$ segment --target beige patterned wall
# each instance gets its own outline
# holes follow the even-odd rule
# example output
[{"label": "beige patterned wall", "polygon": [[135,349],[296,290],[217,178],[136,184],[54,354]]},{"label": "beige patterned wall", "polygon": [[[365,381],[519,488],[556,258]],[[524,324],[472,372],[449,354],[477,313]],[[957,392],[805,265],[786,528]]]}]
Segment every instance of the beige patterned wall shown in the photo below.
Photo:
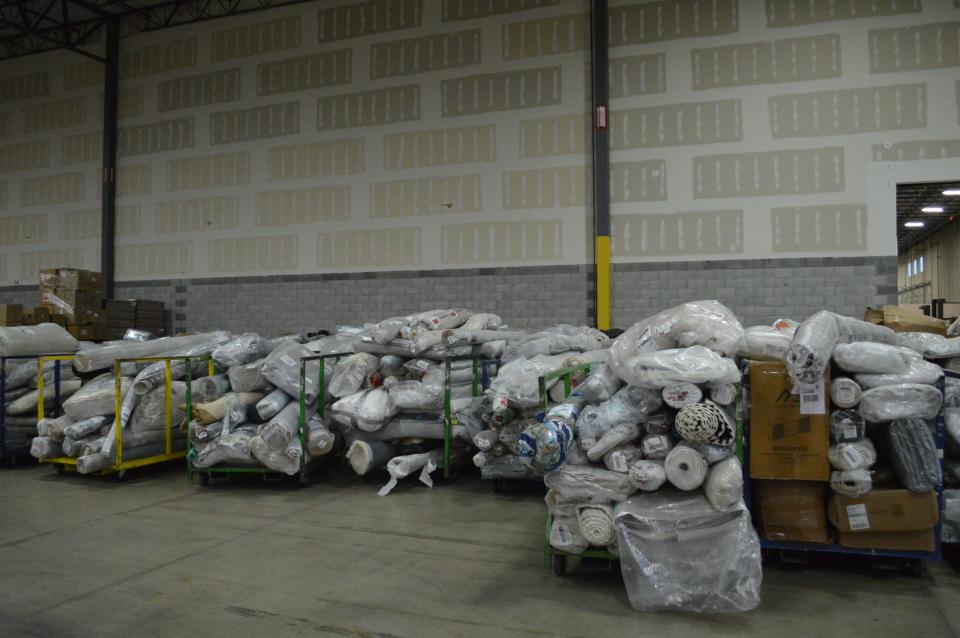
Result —
[{"label": "beige patterned wall", "polygon": [[[132,37],[122,40],[118,190],[118,277],[124,279],[575,263],[590,261],[589,19],[585,0],[356,0],[312,3]],[[611,182],[615,260],[628,261],[891,254],[894,224],[866,206],[870,164],[960,157],[960,8],[937,0],[613,0],[611,11]],[[0,284],[34,282],[38,268],[54,265],[98,266],[101,70],[97,64],[60,52],[0,64]]]}]

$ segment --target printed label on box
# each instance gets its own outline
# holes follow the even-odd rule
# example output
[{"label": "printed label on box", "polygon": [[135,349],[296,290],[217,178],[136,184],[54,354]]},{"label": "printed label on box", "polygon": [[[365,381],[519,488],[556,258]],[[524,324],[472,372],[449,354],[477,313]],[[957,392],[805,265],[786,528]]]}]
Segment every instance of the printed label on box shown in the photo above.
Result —
[{"label": "printed label on box", "polygon": [[846,506],[847,515],[849,526],[852,531],[858,531],[870,529],[869,521],[865,504],[855,504]]},{"label": "printed label on box", "polygon": [[805,415],[818,415],[826,413],[823,389],[821,382],[816,384],[797,384],[797,389],[800,399],[800,414]]}]

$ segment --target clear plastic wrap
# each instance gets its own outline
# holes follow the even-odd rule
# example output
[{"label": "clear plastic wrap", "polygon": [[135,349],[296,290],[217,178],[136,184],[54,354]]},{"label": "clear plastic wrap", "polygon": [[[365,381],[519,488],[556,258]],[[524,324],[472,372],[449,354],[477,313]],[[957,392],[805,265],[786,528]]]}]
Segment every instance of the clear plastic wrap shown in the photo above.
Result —
[{"label": "clear plastic wrap", "polygon": [[848,344],[838,343],[833,350],[833,359],[839,367],[847,372],[856,373],[881,374],[894,374],[907,372],[907,362],[902,355],[897,346],[870,342],[856,342]]},{"label": "clear plastic wrap", "polygon": [[675,428],[684,440],[721,445],[730,445],[734,443],[736,428],[735,424],[725,409],[708,400],[702,403],[683,408],[675,416]]},{"label": "clear plastic wrap", "polygon": [[[32,390],[6,405],[6,414],[11,415],[21,415],[36,412],[39,398],[39,394],[37,390]],[[60,397],[61,401],[67,399],[80,389],[81,381],[77,379],[61,381],[60,388]],[[53,383],[45,385],[42,394],[45,405],[52,403],[56,396],[56,389]]]},{"label": "clear plastic wrap", "polygon": [[591,465],[574,465],[566,464],[544,475],[544,481],[547,486],[555,491],[558,497],[581,503],[605,503],[624,500],[637,491],[626,474],[611,471]]},{"label": "clear plastic wrap", "polygon": [[941,407],[942,397],[939,390],[932,386],[917,384],[901,384],[878,387],[865,391],[860,402],[859,411],[867,421],[876,423],[913,417],[928,419],[936,417]]},{"label": "clear plastic wrap", "polygon": [[829,311],[824,310],[814,314],[800,324],[789,347],[785,361],[788,373],[794,383],[816,383],[822,378],[840,334],[836,315]]},{"label": "clear plastic wrap", "polygon": [[538,381],[539,377],[548,373],[555,369],[554,361],[549,357],[538,356],[532,359],[519,358],[509,362],[500,367],[498,374],[491,382],[490,387],[492,395],[506,397],[508,404],[503,406],[504,411],[508,405],[517,408],[532,408],[540,405],[539,388]]},{"label": "clear plastic wrap", "polygon": [[307,452],[313,457],[320,457],[329,454],[335,446],[337,437],[336,433],[330,430],[328,424],[315,415],[306,423],[307,438],[306,442]]},{"label": "clear plastic wrap", "polygon": [[402,328],[408,325],[409,317],[392,317],[383,320],[374,325],[370,328],[366,332],[375,343],[383,345],[396,338],[400,333]]},{"label": "clear plastic wrap", "polygon": [[665,434],[645,434],[641,440],[641,447],[644,458],[655,460],[657,459],[661,460],[666,458],[673,446],[673,441],[669,435]]},{"label": "clear plastic wrap", "polygon": [[859,402],[862,396],[862,389],[854,380],[844,377],[839,377],[832,380],[830,390],[832,402],[838,407],[845,409],[849,409],[855,407]]},{"label": "clear plastic wrap", "polygon": [[853,410],[834,411],[831,415],[831,439],[836,443],[847,443],[856,441],[864,437],[866,430],[864,417],[859,411]]},{"label": "clear plastic wrap", "polygon": [[230,382],[227,374],[218,374],[213,376],[206,376],[195,379],[193,379],[191,387],[193,395],[192,400],[196,402],[208,402],[216,400],[231,390]]},{"label": "clear plastic wrap", "polygon": [[733,360],[724,357],[705,347],[697,345],[691,347],[656,351],[642,354],[638,354],[614,369],[618,376],[629,384],[649,388],[660,388],[684,382],[696,384],[707,383],[739,383],[742,375]]},{"label": "clear plastic wrap", "polygon": [[201,425],[206,425],[223,419],[226,413],[228,397],[235,396],[246,406],[253,406],[265,396],[262,392],[236,392],[228,393],[213,401],[202,403],[193,402],[191,418],[195,420]]},{"label": "clear plastic wrap", "polygon": [[932,333],[918,332],[903,332],[897,334],[897,345],[908,348],[913,351],[921,355],[925,354],[927,348],[932,345],[945,340],[944,336]]},{"label": "clear plastic wrap", "polygon": [[221,464],[228,465],[251,466],[258,464],[251,451],[251,442],[255,435],[255,430],[248,426],[239,429],[229,434],[215,438],[212,442],[194,449],[191,460],[193,467],[202,469]]},{"label": "clear plastic wrap", "polygon": [[543,422],[531,425],[519,435],[517,453],[520,457],[529,460],[536,469],[546,471],[553,470],[565,461],[567,453],[573,442],[575,425],[580,412],[581,404],[577,399],[551,408],[546,414]]},{"label": "clear plastic wrap", "polygon": [[376,372],[380,366],[380,359],[374,355],[367,353],[357,353],[341,359],[335,366],[332,377],[327,390],[333,397],[341,398],[358,392],[368,376]]},{"label": "clear plastic wrap", "polygon": [[338,400],[331,407],[332,418],[339,423],[368,432],[373,432],[381,428],[398,413],[398,409],[391,399],[388,391],[382,388],[373,388]]},{"label": "clear plastic wrap", "polygon": [[[290,395],[299,397],[300,389],[300,360],[304,357],[313,356],[312,352],[302,345],[288,340],[282,344],[267,356],[262,367],[262,376],[278,388],[282,389]],[[313,403],[320,393],[319,382],[320,360],[306,362],[304,373],[304,392],[307,403]],[[330,374],[329,366],[325,366],[325,373]]]},{"label": "clear plastic wrap", "polygon": [[906,418],[894,420],[888,428],[890,458],[897,477],[908,490],[918,493],[926,493],[936,488],[942,482],[942,474],[935,441],[929,425],[922,418]]},{"label": "clear plastic wrap", "polygon": [[35,326],[0,327],[0,356],[8,357],[13,356],[39,355],[49,353],[71,353],[76,351],[79,345],[78,341],[59,325],[51,323],[43,323]]},{"label": "clear plastic wrap", "polygon": [[[620,388],[622,383],[607,364],[599,364],[591,369],[590,373],[577,387],[577,391],[583,397],[585,404],[598,404],[610,400]],[[610,351],[599,350],[595,352],[608,352]]]},{"label": "clear plastic wrap", "polygon": [[607,452],[620,445],[634,441],[639,438],[641,431],[637,424],[630,423],[620,423],[605,431],[599,439],[590,447],[586,450],[588,459],[592,462],[599,462]]},{"label": "clear plastic wrap", "polygon": [[582,536],[591,546],[604,547],[612,543],[615,535],[613,518],[614,514],[613,509],[609,504],[601,503],[589,503],[576,506],[577,522]]},{"label": "clear plastic wrap", "polygon": [[502,359],[508,362],[521,358],[530,358],[540,355],[549,355],[571,351],[584,352],[608,348],[610,341],[606,334],[594,328],[586,326],[574,326],[567,324],[560,324],[542,331],[529,334],[524,337],[510,340]]},{"label": "clear plastic wrap", "polygon": [[270,387],[270,382],[262,375],[262,369],[266,360],[265,358],[248,363],[235,366],[229,369],[227,373],[230,383],[231,388],[233,392],[252,392],[264,390]]},{"label": "clear plastic wrap", "polygon": [[[165,428],[166,420],[165,386],[161,386],[151,390],[146,394],[140,397],[132,411],[127,427],[130,431],[157,430]],[[186,393],[186,384],[181,381],[171,381],[171,415],[170,422],[175,429],[185,416],[184,404]]]},{"label": "clear plastic wrap", "polygon": [[32,439],[30,449],[30,455],[35,458],[42,460],[58,457],[63,453],[61,443],[49,437],[43,436],[39,436]]},{"label": "clear plastic wrap", "polygon": [[79,350],[74,361],[74,367],[80,372],[88,372],[110,368],[117,359],[154,356],[218,339],[223,337],[225,333],[201,333],[201,334],[179,337],[168,337],[146,341],[125,341]]},{"label": "clear plastic wrap", "polygon": [[868,493],[872,490],[872,477],[870,471],[862,469],[847,471],[832,471],[830,477],[830,486],[833,492],[846,497],[855,498],[862,496]]},{"label": "clear plastic wrap", "polygon": [[98,415],[78,420],[64,428],[63,432],[63,436],[78,440],[98,432],[108,421],[112,423],[113,419],[106,415]]},{"label": "clear plastic wrap", "polygon": [[260,334],[252,333],[246,333],[218,346],[211,353],[212,359],[223,368],[229,368],[254,361],[262,358],[267,354]]},{"label": "clear plastic wrap", "polygon": [[540,480],[544,475],[524,460],[519,458],[516,454],[504,454],[493,459],[481,468],[481,475],[484,480]]},{"label": "clear plastic wrap", "polygon": [[431,488],[433,484],[430,475],[442,460],[443,456],[443,450],[437,449],[426,452],[399,456],[391,459],[387,464],[387,471],[390,477],[387,483],[378,491],[378,495],[385,496],[397,485],[398,481],[410,475],[416,471],[421,470],[419,481]]},{"label": "clear plastic wrap", "polygon": [[275,416],[294,399],[284,391],[280,389],[276,389],[259,401],[256,405],[256,410],[262,420],[269,420]]},{"label": "clear plastic wrap", "polygon": [[913,359],[907,363],[906,369],[903,373],[880,374],[856,374],[855,379],[862,389],[866,390],[882,386],[912,383],[919,384],[934,385],[943,374],[942,369],[937,364],[918,359]]},{"label": "clear plastic wrap", "polygon": [[[94,378],[84,385],[74,394],[62,404],[64,411],[76,421],[96,416],[110,415],[116,412],[116,381],[112,373],[105,373]],[[125,398],[133,382],[127,377],[121,377],[121,396]]]},{"label": "clear plastic wrap", "polygon": [[754,326],[745,329],[743,337],[738,345],[736,352],[737,356],[751,360],[768,361],[781,361],[785,358],[793,338],[793,331],[784,330],[769,326]]},{"label": "clear plastic wrap", "polygon": [[349,446],[345,456],[356,474],[363,475],[371,471],[385,466],[396,453],[393,444],[382,441],[369,441],[355,440]]},{"label": "clear plastic wrap", "polygon": [[[643,453],[640,447],[629,444],[624,444],[614,448],[606,453],[602,459],[604,466],[609,470],[623,473],[627,473],[634,462],[643,458]],[[575,445],[573,449],[577,449]]]},{"label": "clear plastic wrap", "polygon": [[18,388],[29,383],[31,380],[35,380],[37,375],[37,365],[35,361],[31,360],[23,361],[13,360],[9,360],[5,362],[6,369],[5,386],[7,391]]},{"label": "clear plastic wrap", "polygon": [[875,324],[843,315],[835,315],[838,328],[838,343],[871,342],[892,345],[898,344],[896,333],[891,328]]},{"label": "clear plastic wrap", "polygon": [[828,458],[832,467],[836,470],[847,471],[862,469],[868,469],[876,463],[877,453],[871,440],[865,438],[857,441],[838,443],[831,446],[828,452]]},{"label": "clear plastic wrap", "polygon": [[406,380],[394,381],[385,385],[389,392],[391,401],[398,409],[431,411],[438,410],[442,405],[444,387],[443,372],[435,366],[427,371],[420,380]]},{"label": "clear plastic wrap", "polygon": [[265,467],[271,470],[292,476],[299,473],[303,451],[299,441],[295,439],[288,442],[283,449],[273,449],[259,436],[255,436],[250,439],[249,446],[251,455]]},{"label": "clear plastic wrap", "polygon": [[551,526],[550,535],[550,543],[553,548],[557,550],[572,554],[579,554],[586,550],[589,546],[588,542],[582,535],[575,515],[567,517],[554,516]]},{"label": "clear plastic wrap", "polygon": [[582,410],[577,422],[577,427],[582,449],[588,450],[610,429],[621,424],[636,424],[644,422],[648,416],[663,406],[660,391],[634,386],[626,386],[617,391],[612,399],[597,406],[588,406]]},{"label": "clear plastic wrap", "polygon": [[738,392],[737,387],[733,384],[712,384],[710,387],[710,400],[719,405],[724,406],[732,405],[736,400]]},{"label": "clear plastic wrap", "polygon": [[667,479],[663,460],[637,460],[630,467],[628,473],[630,482],[633,486],[642,491],[655,491],[665,484]]},{"label": "clear plastic wrap", "polygon": [[668,482],[682,491],[690,491],[699,488],[706,478],[709,467],[704,457],[696,450],[687,446],[676,446],[668,454],[664,460],[664,466]]},{"label": "clear plastic wrap", "polygon": [[472,440],[475,446],[481,451],[487,451],[492,449],[499,441],[500,432],[498,430],[488,429],[480,432],[475,435]]},{"label": "clear plastic wrap", "polygon": [[491,313],[475,313],[460,327],[465,330],[498,330],[502,325],[502,318],[498,315]]},{"label": "clear plastic wrap", "polygon": [[[259,435],[271,450],[283,450],[291,440],[299,440],[299,429],[300,407],[298,402],[291,402],[266,424],[261,427]],[[308,419],[316,413],[318,406],[314,403],[306,405],[304,418]]]},{"label": "clear plastic wrap", "polygon": [[926,348],[924,354],[927,358],[936,359],[940,359],[960,357],[960,337],[951,337],[940,341],[929,344]]},{"label": "clear plastic wrap", "polygon": [[631,606],[638,611],[678,610],[711,613],[748,611],[759,606],[762,580],[761,552],[759,540],[751,524],[750,515],[741,502],[718,512],[701,492],[683,493],[672,490],[662,490],[619,504],[615,519],[623,579]]},{"label": "clear plastic wrap", "polygon": [[705,495],[716,510],[726,510],[742,500],[743,496],[744,481],[742,468],[740,462],[734,455],[711,466],[703,486]]},{"label": "clear plastic wrap", "polygon": [[435,309],[410,316],[408,323],[409,329],[414,330],[418,328],[422,328],[428,330],[445,330],[460,327],[469,320],[473,313],[465,309]]}]

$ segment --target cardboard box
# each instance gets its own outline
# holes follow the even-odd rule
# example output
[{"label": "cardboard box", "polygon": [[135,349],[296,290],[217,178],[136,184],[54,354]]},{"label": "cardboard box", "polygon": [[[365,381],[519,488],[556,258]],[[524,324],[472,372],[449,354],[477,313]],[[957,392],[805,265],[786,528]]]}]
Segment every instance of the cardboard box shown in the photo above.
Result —
[{"label": "cardboard box", "polygon": [[52,288],[62,288],[76,291],[81,290],[91,292],[100,292],[102,283],[101,273],[87,270],[68,268],[41,269],[39,275],[41,291],[48,291]]},{"label": "cardboard box", "polygon": [[933,552],[935,548],[935,536],[933,528],[928,529],[897,532],[837,532],[837,541],[842,546],[850,548],[887,550],[902,551],[914,551]]},{"label": "cardboard box", "polygon": [[835,494],[830,499],[828,507],[829,520],[838,531],[851,533],[874,532],[896,532],[925,530],[933,527],[939,519],[939,514],[936,493],[917,494],[904,489],[875,490],[861,497],[851,498]]},{"label": "cardboard box", "polygon": [[65,314],[69,323],[79,323],[102,322],[106,319],[101,307],[100,292],[78,290],[74,291],[58,288],[55,293],[47,292],[42,292],[40,303],[42,307],[46,307],[53,313]]},{"label": "cardboard box", "polygon": [[102,341],[106,339],[106,329],[105,325],[99,324],[88,324],[86,325],[69,325],[67,328],[68,332],[78,340],[87,341]]},{"label": "cardboard box", "polygon": [[823,414],[800,414],[800,395],[792,393],[793,385],[788,376],[783,362],[762,362],[752,361],[750,365],[749,410],[749,434],[750,474],[753,479],[828,481],[831,470],[827,455],[829,448],[829,373],[825,375],[822,388]]},{"label": "cardboard box", "polygon": [[830,543],[832,538],[826,515],[826,500],[828,483],[800,481],[758,480],[753,482],[754,500],[759,508],[760,524],[758,531],[762,537],[772,541],[816,543],[823,544]]},{"label": "cardboard box", "polygon": [[46,323],[50,322],[51,313],[49,309],[41,306],[38,306],[32,309],[33,317],[36,324]]},{"label": "cardboard box", "polygon": [[50,323],[53,323],[65,328],[67,327],[68,323],[66,315],[59,313],[50,313]]},{"label": "cardboard box", "polygon": [[22,325],[23,319],[23,306],[20,304],[0,304],[0,326],[17,326]]},{"label": "cardboard box", "polygon": [[915,310],[891,305],[883,306],[883,324],[896,332],[927,332],[946,336],[947,324],[942,320],[927,316]]}]

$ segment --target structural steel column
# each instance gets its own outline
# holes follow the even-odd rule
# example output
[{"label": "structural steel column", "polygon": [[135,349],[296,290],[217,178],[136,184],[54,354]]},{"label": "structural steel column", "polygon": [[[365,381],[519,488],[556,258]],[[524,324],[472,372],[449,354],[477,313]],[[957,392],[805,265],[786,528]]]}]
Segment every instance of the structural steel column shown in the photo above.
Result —
[{"label": "structural steel column", "polygon": [[106,48],[104,80],[103,137],[102,170],[101,230],[101,253],[102,297],[107,300],[114,297],[115,260],[116,196],[117,117],[118,111],[119,47],[119,19],[112,19],[106,23]]},{"label": "structural steel column", "polygon": [[609,77],[608,54],[608,15],[607,0],[592,0],[591,4],[592,54],[591,72],[593,116],[593,199],[594,209],[596,314],[595,319],[596,327],[603,330],[610,328],[611,316],[611,304],[610,203],[609,174]]}]

